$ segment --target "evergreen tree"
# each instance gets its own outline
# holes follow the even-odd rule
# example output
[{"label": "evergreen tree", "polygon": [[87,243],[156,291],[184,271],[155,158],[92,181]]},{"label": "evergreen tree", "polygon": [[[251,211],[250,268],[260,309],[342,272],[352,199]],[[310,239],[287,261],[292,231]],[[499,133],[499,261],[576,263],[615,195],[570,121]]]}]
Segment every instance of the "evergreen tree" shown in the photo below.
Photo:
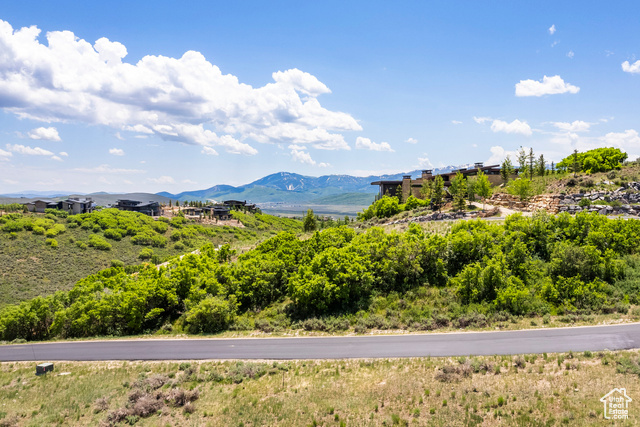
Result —
[{"label": "evergreen tree", "polygon": [[534,153],[532,148],[531,147],[529,153],[528,158],[529,162],[528,163],[529,173],[528,171],[529,178],[533,178],[534,174],[535,160]]},{"label": "evergreen tree", "polygon": [[500,172],[502,180],[506,183],[508,182],[511,176],[514,172],[514,170],[512,162],[510,158],[510,156],[507,156],[502,163]]},{"label": "evergreen tree", "polygon": [[303,228],[305,232],[310,232],[315,231],[317,227],[317,223],[316,218],[314,215],[313,210],[309,209],[308,209],[307,213],[304,218],[303,224]]},{"label": "evergreen tree", "polygon": [[400,185],[398,185],[396,189],[396,196],[398,199],[399,203],[403,203],[403,195],[402,186]]},{"label": "evergreen tree", "polygon": [[444,183],[443,179],[441,175],[437,175],[432,182],[431,189],[431,201],[432,205],[435,209],[439,211],[442,205],[444,197]]},{"label": "evergreen tree", "polygon": [[538,176],[545,176],[546,172],[546,162],[544,158],[543,154],[541,154],[538,160],[537,164],[537,168],[536,172]]},{"label": "evergreen tree", "polygon": [[577,177],[577,173],[581,171],[581,165],[579,160],[578,151],[579,150],[575,149],[573,155],[573,162],[571,166],[571,170],[574,174],[574,177]]},{"label": "evergreen tree", "polygon": [[519,165],[519,174],[524,177],[526,177],[527,173],[527,155],[523,147],[520,147],[520,148],[517,154],[517,157]]}]

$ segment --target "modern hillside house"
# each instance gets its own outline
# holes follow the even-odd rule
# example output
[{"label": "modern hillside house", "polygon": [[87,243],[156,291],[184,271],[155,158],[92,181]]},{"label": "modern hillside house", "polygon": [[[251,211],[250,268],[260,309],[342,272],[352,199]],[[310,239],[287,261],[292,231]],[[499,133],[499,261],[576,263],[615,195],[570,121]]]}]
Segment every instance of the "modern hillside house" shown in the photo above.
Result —
[{"label": "modern hillside house", "polygon": [[60,201],[47,200],[47,199],[25,203],[25,205],[30,212],[44,213],[46,209],[56,209],[63,210],[71,214],[75,214],[88,213],[93,211],[96,205],[91,198],[85,198],[71,197],[67,199]]},{"label": "modern hillside house", "polygon": [[66,211],[72,214],[77,214],[88,213],[93,211],[96,205],[91,198],[69,197],[71,198],[58,202],[58,209]]},{"label": "modern hillside house", "polygon": [[146,203],[138,201],[124,199],[122,200],[117,200],[114,206],[116,208],[122,210],[138,212],[151,216],[161,216],[161,208],[159,203],[154,201],[150,201]]},{"label": "modern hillside house", "polygon": [[[410,175],[404,175],[402,180],[375,181],[370,184],[379,186],[379,192],[375,199],[378,199],[387,194],[391,196],[396,196],[399,188],[402,192],[402,200],[406,200],[410,195],[414,195],[415,197],[422,198],[420,192],[424,181],[433,181],[437,175],[433,175],[432,170],[423,170],[420,178],[412,179]],[[503,182],[500,174],[500,165],[483,166],[483,163],[475,163],[473,167],[454,170],[448,173],[440,174],[444,182],[445,188],[450,186],[457,173],[461,172],[465,178],[477,175],[479,169],[485,174],[493,186],[499,185]],[[515,172],[517,175],[517,167]]]},{"label": "modern hillside house", "polygon": [[223,201],[223,205],[228,206],[230,209],[244,211],[248,211],[254,213],[257,209],[255,204],[247,204],[246,199],[245,201],[231,200],[225,200],[227,201]]},{"label": "modern hillside house", "polygon": [[44,199],[42,200],[37,200],[30,202],[24,204],[29,212],[33,212],[40,213],[44,213],[46,209],[58,209],[58,202],[52,200]]}]

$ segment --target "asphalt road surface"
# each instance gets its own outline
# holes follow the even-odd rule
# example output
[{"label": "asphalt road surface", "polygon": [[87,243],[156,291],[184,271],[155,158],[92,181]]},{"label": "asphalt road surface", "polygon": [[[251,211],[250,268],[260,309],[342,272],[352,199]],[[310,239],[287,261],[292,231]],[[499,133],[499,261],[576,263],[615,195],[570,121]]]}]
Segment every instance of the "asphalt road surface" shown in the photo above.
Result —
[{"label": "asphalt road surface", "polygon": [[0,346],[0,361],[43,361],[152,360],[224,359],[318,359],[418,357],[537,353],[550,352],[615,350],[640,348],[640,323],[620,325],[545,329],[496,332],[479,332],[408,335],[300,338],[186,339],[159,340],[155,339],[95,341],[7,345]]}]

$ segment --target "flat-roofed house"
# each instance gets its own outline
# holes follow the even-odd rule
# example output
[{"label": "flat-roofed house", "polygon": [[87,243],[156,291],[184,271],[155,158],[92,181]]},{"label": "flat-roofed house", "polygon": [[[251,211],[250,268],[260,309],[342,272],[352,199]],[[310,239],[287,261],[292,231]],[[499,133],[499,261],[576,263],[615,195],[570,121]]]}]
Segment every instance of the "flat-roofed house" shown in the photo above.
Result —
[{"label": "flat-roofed house", "polygon": [[[444,174],[434,175],[432,170],[422,170],[420,178],[412,179],[410,175],[404,175],[401,181],[396,180],[380,181],[371,182],[371,185],[379,185],[379,192],[375,199],[378,199],[387,194],[391,196],[396,196],[399,185],[402,192],[402,200],[406,200],[411,195],[422,199],[421,190],[424,182],[433,181],[438,176],[442,177],[445,188],[449,187],[459,171],[466,178],[468,177],[477,176],[479,170],[483,172],[487,177],[492,186],[501,185],[503,182],[500,172],[500,165],[483,166],[483,163],[475,163],[473,167],[458,169]],[[519,172],[515,167],[515,176]]]},{"label": "flat-roofed house", "polygon": [[96,205],[91,198],[71,197],[67,199],[59,202],[57,208],[68,212],[71,214],[76,214],[89,213],[93,211]]},{"label": "flat-roofed house", "polygon": [[124,199],[120,200],[117,200],[114,207],[121,210],[131,211],[138,212],[151,216],[158,216],[161,214],[161,210],[159,202],[151,201],[146,203],[133,200]]},{"label": "flat-roofed house", "polygon": [[57,209],[58,206],[58,202],[51,200],[45,199],[40,200],[36,200],[31,202],[25,203],[27,210],[31,212],[44,213],[46,209]]}]

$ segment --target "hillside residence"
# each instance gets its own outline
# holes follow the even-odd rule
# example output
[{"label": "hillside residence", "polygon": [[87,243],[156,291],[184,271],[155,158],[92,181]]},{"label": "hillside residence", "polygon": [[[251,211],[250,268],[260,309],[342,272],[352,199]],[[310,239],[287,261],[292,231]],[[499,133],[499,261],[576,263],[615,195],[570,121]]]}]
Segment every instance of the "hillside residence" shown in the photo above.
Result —
[{"label": "hillside residence", "polygon": [[89,213],[93,211],[96,205],[91,198],[85,198],[71,197],[58,203],[58,209],[63,210],[71,214],[76,214]]},{"label": "hillside residence", "polygon": [[[437,175],[433,175],[431,170],[423,170],[420,178],[412,179],[410,175],[404,175],[402,180],[389,180],[372,182],[371,185],[379,185],[379,192],[375,199],[377,200],[387,194],[391,196],[396,196],[399,186],[402,192],[402,200],[406,200],[411,195],[422,199],[420,192],[424,181],[433,181]],[[494,186],[499,185],[503,182],[500,173],[500,165],[483,166],[483,163],[475,163],[473,167],[454,170],[448,173],[440,174],[443,179],[445,188],[449,187],[458,172],[461,172],[465,178],[477,175],[479,169],[486,175],[490,183]]]},{"label": "hillside residence", "polygon": [[245,201],[231,200],[226,200],[228,201],[223,201],[223,204],[231,209],[235,210],[244,211],[248,211],[252,213],[256,212],[257,209],[255,204],[247,204],[246,199]]},{"label": "hillside residence", "polygon": [[202,208],[204,212],[213,216],[214,218],[222,220],[227,220],[231,218],[230,211],[230,207],[225,205],[209,205],[211,206],[206,206]]},{"label": "hillside residence", "polygon": [[24,204],[29,212],[33,212],[40,213],[44,213],[46,209],[57,209],[58,205],[58,202],[51,200],[46,199],[44,200],[37,200],[30,202]]},{"label": "hillside residence", "polygon": [[145,203],[138,201],[124,199],[122,200],[117,200],[114,207],[121,210],[139,212],[151,216],[161,216],[161,208],[159,203],[154,201],[150,201],[147,203]]},{"label": "hillside residence", "polygon": [[46,209],[56,209],[63,210],[71,214],[91,213],[95,207],[95,204],[91,198],[80,199],[80,198],[73,197],[60,201],[47,200],[47,199],[25,203],[27,210],[31,212],[44,213]]}]

